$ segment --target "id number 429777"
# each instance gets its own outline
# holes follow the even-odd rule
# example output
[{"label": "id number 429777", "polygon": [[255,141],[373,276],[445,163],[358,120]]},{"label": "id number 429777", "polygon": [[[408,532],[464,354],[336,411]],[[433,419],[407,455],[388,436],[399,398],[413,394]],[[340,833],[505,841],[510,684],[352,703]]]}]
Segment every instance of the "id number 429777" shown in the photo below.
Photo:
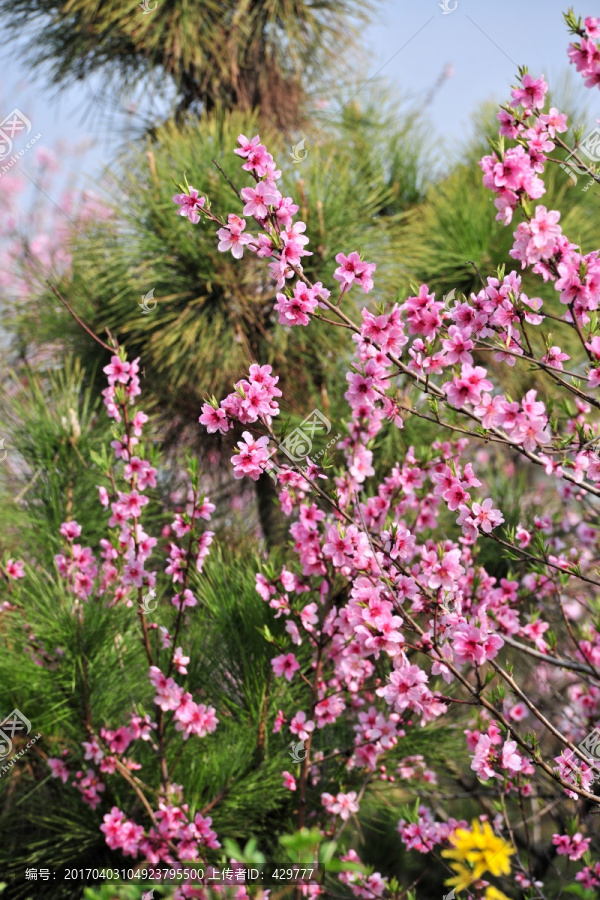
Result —
[{"label": "id number 429777", "polygon": [[285,869],[274,869],[272,876],[275,879],[290,881],[291,880],[300,880],[311,879],[314,869],[287,868]]}]

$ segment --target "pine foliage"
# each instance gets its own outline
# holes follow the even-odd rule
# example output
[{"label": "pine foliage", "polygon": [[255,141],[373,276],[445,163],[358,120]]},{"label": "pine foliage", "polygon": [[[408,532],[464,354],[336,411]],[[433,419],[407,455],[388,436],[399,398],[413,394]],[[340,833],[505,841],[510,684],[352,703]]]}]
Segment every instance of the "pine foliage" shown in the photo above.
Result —
[{"label": "pine foliage", "polygon": [[301,115],[309,88],[339,59],[337,48],[343,40],[346,51],[353,44],[359,24],[365,23],[371,4],[350,0],[147,0],[143,6],[136,0],[68,0],[4,0],[0,5],[8,41],[23,40],[25,59],[32,68],[45,72],[51,84],[60,87],[99,74],[101,82],[97,103],[109,94],[112,100],[129,100],[138,88],[154,93],[180,111],[209,112],[218,105],[247,110],[257,107],[280,128],[289,129]]}]

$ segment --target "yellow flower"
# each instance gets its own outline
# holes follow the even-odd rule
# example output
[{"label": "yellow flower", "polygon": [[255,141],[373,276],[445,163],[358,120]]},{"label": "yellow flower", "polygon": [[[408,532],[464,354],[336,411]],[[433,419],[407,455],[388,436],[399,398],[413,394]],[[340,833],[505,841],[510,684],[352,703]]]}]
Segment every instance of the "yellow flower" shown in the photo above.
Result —
[{"label": "yellow flower", "polygon": [[451,867],[457,874],[456,876],[445,881],[445,886],[454,887],[457,893],[471,885],[473,881],[472,872],[467,868],[459,863],[451,863]]},{"label": "yellow flower", "polygon": [[484,822],[482,828],[479,823],[474,821],[473,825],[476,836],[476,845],[480,853],[480,857],[476,864],[476,869],[480,868],[482,872],[487,870],[496,876],[510,874],[511,867],[509,858],[515,851],[511,844],[496,836],[488,822]]},{"label": "yellow flower", "polygon": [[[460,873],[460,886],[456,883],[456,891],[460,890],[482,877],[485,871],[497,876],[510,874],[511,866],[509,857],[516,851],[510,843],[495,835],[488,822],[481,823],[477,820],[473,820],[471,830],[461,828],[457,829],[452,839],[453,849],[442,851],[442,855],[455,861],[451,865],[454,870]],[[468,863],[471,868],[469,882],[464,884],[463,873],[468,870],[460,863]],[[453,879],[445,884],[454,883],[458,879]],[[501,895],[495,900],[502,900]]]},{"label": "yellow flower", "polygon": [[485,900],[510,900],[510,898],[497,888],[493,886],[489,886],[486,890],[484,896]]}]

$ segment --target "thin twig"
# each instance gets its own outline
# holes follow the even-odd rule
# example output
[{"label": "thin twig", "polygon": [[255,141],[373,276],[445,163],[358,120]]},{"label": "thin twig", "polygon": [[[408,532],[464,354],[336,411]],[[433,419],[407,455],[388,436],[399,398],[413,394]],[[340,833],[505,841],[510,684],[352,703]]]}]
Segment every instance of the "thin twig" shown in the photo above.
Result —
[{"label": "thin twig", "polygon": [[585,664],[545,654],[522,643],[503,633],[502,638],[504,642],[515,648],[547,663],[566,669],[583,673],[591,677],[597,678],[597,673]]},{"label": "thin twig", "polygon": [[47,283],[72,316],[83,329],[97,342],[104,348],[113,354],[116,348],[112,348],[104,342],[86,325],[62,296],[55,286],[49,281]]},{"label": "thin twig", "polygon": [[236,195],[241,202],[242,199],[241,195],[239,192],[217,161],[213,157],[212,161],[213,163],[225,179]]},{"label": "thin twig", "polygon": [[466,263],[472,265],[480,280],[484,289],[487,287],[482,277],[476,264],[473,260],[467,260]]}]

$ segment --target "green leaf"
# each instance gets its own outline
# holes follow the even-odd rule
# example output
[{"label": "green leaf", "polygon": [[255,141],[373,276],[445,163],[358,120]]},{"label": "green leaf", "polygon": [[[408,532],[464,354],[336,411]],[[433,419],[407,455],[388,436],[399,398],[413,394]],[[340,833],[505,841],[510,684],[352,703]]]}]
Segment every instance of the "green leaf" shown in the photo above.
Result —
[{"label": "green leaf", "polygon": [[328,864],[332,859],[337,847],[337,841],[330,841],[322,844],[319,849],[319,854],[318,858],[320,863]]}]

